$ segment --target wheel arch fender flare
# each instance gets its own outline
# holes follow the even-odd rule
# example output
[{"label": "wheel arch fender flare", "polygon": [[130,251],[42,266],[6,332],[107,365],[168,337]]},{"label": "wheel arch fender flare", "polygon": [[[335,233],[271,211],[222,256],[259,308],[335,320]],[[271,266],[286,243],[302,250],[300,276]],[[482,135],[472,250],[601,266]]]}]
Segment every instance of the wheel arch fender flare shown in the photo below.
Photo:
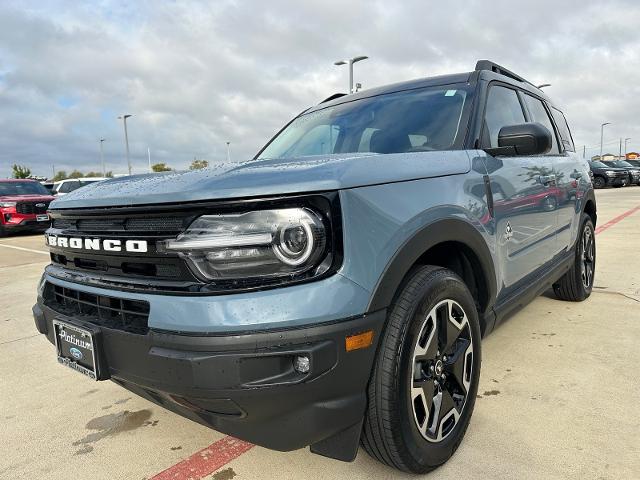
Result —
[{"label": "wheel arch fender flare", "polygon": [[[593,188],[586,191],[584,196],[582,208],[582,212],[589,214],[592,218],[594,226],[596,225],[597,217],[597,205],[596,201],[595,192]],[[593,205],[592,209],[588,206]]]},{"label": "wheel arch fender flare", "polygon": [[462,244],[474,254],[479,264],[486,291],[485,312],[491,309],[495,300],[497,291],[497,284],[493,257],[485,240],[477,228],[467,221],[455,218],[447,218],[427,224],[413,234],[396,252],[387,264],[373,291],[368,307],[368,311],[372,312],[388,307],[392,302],[398,290],[410,269],[424,254],[437,245],[447,242],[454,242]]}]

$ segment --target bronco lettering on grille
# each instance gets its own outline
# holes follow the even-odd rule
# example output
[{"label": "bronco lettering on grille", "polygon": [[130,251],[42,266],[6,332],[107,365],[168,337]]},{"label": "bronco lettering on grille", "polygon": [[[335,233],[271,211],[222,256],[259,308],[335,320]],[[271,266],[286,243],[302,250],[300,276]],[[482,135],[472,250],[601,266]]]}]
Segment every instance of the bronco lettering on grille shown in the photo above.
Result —
[{"label": "bronco lettering on grille", "polygon": [[147,240],[131,240],[109,239],[86,238],[54,236],[55,235],[47,235],[46,237],[48,246],[77,249],[81,250],[117,252],[124,251],[134,253],[146,253],[148,250]]}]

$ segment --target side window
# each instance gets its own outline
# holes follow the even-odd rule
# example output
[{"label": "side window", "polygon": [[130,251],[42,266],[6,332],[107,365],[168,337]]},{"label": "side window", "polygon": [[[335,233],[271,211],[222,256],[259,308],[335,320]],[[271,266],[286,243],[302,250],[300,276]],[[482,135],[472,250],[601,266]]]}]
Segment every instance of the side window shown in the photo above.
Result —
[{"label": "side window", "polygon": [[552,106],[551,111],[553,116],[556,124],[558,128],[560,137],[565,150],[575,152],[575,148],[569,128],[565,117],[563,113]]},{"label": "side window", "polygon": [[524,100],[528,110],[531,115],[531,119],[533,122],[537,122],[543,125],[551,132],[552,140],[551,150],[547,154],[558,154],[559,152],[555,130],[545,107],[541,100],[538,99],[527,94],[523,94]]},{"label": "side window", "polygon": [[485,113],[483,140],[483,146],[494,148],[498,147],[498,135],[501,128],[505,126],[520,124],[525,123],[525,118],[516,91],[502,86],[492,86],[489,91]]}]

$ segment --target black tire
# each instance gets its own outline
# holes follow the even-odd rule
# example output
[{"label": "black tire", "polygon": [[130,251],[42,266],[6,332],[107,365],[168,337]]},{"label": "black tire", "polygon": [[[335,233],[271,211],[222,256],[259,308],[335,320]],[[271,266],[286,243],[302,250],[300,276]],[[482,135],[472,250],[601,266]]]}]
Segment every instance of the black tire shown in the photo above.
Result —
[{"label": "black tire", "polygon": [[[389,466],[411,473],[426,473],[445,463],[454,453],[463,439],[472,414],[477,393],[481,362],[480,327],[475,301],[464,283],[453,271],[440,267],[422,266],[411,272],[391,307],[383,337],[377,355],[368,389],[368,403],[361,441],[363,447],[370,456]],[[435,346],[438,350],[435,363],[429,363],[418,351],[426,353]],[[429,422],[436,424],[436,438],[427,439]],[[456,338],[454,346],[447,351],[446,340],[442,341],[441,336]],[[422,403],[422,392],[425,399],[429,388],[433,393],[430,409],[426,400]],[[447,393],[452,389],[466,393],[462,400]],[[438,390],[440,398],[438,411],[448,404],[442,414],[436,413],[436,400]],[[436,308],[446,309],[448,321]],[[423,434],[420,429],[418,413],[422,416]],[[457,329],[451,319],[460,319]],[[427,339],[428,324],[433,327]],[[416,397],[412,398],[416,390],[421,393]],[[435,378],[441,379],[441,386]]]},{"label": "black tire", "polygon": [[7,233],[5,228],[1,223],[0,226],[0,238],[1,238],[5,237]]},{"label": "black tire", "polygon": [[594,188],[605,188],[606,186],[606,179],[600,176],[595,176],[593,182]]},{"label": "black tire", "polygon": [[589,297],[592,291],[595,273],[596,259],[596,247],[594,226],[591,217],[583,213],[580,234],[576,243],[574,263],[572,267],[558,282],[553,285],[554,291],[557,297],[562,300],[571,301],[582,301]]}]

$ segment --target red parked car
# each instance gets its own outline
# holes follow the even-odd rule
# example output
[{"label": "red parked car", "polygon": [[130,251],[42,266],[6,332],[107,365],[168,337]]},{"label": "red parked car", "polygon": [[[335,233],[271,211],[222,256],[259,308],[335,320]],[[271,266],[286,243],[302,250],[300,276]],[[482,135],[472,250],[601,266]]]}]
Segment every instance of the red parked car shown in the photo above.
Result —
[{"label": "red parked car", "polygon": [[1,179],[0,184],[0,237],[6,235],[10,232],[28,230],[42,231],[49,227],[50,221],[47,211],[50,203],[54,198],[43,185],[33,180]]}]

